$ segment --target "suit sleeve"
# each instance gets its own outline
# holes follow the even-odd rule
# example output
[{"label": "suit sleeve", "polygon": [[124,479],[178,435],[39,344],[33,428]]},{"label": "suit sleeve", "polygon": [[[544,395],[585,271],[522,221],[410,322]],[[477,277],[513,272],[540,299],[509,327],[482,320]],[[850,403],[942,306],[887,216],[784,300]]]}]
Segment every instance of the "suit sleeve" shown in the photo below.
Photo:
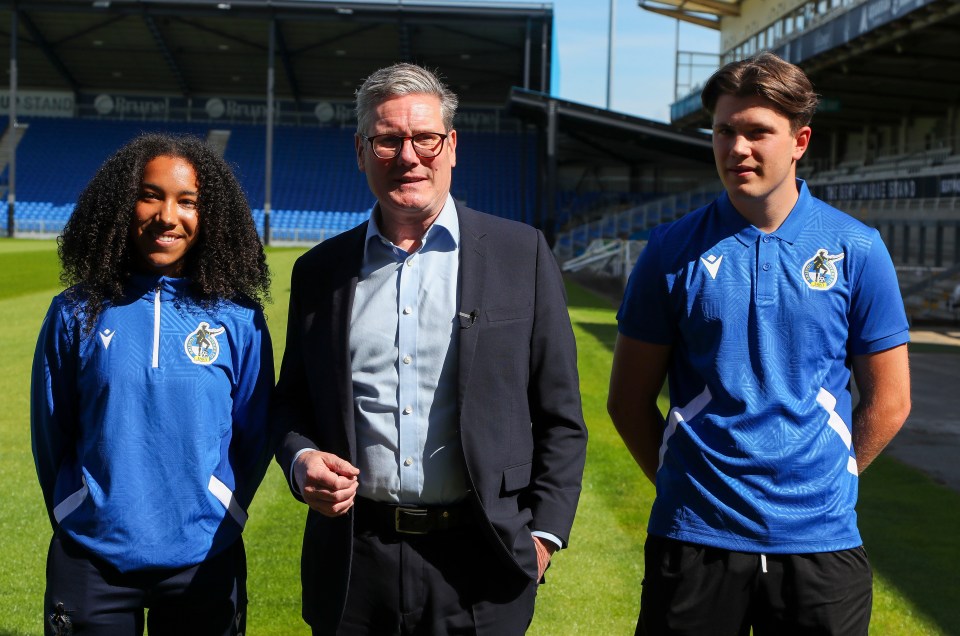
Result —
[{"label": "suit sleeve", "polygon": [[31,387],[31,436],[33,455],[46,509],[53,528],[57,525],[53,515],[55,486],[58,474],[66,456],[74,451],[77,434],[76,354],[74,341],[58,301],[54,300],[43,322],[37,344],[32,368]]},{"label": "suit sleeve", "polygon": [[311,420],[311,397],[302,354],[303,318],[301,296],[308,284],[304,282],[304,262],[297,260],[291,276],[291,290],[285,346],[278,382],[274,394],[271,409],[271,419],[281,438],[276,455],[277,461],[283,471],[293,495],[302,502],[302,496],[291,480],[291,466],[298,452],[304,449],[318,449],[316,443],[308,437],[307,428]]},{"label": "suit sleeve", "polygon": [[236,386],[234,390],[232,413],[233,427],[232,450],[237,486],[238,502],[246,509],[249,505],[265,473],[278,442],[278,435],[268,416],[269,403],[274,381],[274,370],[272,344],[262,311],[258,309],[253,313],[252,324],[247,325],[247,335],[240,360]]},{"label": "suit sleeve", "polygon": [[567,544],[579,498],[586,453],[587,432],[582,414],[577,366],[576,346],[566,303],[566,294],[558,265],[542,234],[538,231],[534,322],[531,340],[530,377],[528,392],[534,443],[533,467],[527,501],[533,514],[531,529],[552,534]]}]

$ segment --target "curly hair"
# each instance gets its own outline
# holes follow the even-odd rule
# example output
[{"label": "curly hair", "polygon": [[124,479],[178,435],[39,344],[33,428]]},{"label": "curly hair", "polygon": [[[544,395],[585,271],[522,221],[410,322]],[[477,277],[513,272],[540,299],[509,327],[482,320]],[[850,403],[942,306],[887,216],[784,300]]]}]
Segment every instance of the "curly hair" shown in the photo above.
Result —
[{"label": "curly hair", "polygon": [[133,139],[107,159],[81,194],[58,242],[58,252],[62,264],[61,281],[70,288],[71,299],[78,301],[77,314],[84,314],[85,332],[90,332],[104,307],[121,299],[132,274],[136,271],[136,249],[130,238],[130,228],[146,164],[160,156],[184,159],[194,167],[198,187],[197,210],[200,226],[198,239],[184,257],[183,277],[189,278],[192,298],[205,305],[213,305],[220,301],[247,299],[261,308],[269,296],[269,271],[248,203],[240,185],[228,165],[198,138],[186,135],[146,134]]}]

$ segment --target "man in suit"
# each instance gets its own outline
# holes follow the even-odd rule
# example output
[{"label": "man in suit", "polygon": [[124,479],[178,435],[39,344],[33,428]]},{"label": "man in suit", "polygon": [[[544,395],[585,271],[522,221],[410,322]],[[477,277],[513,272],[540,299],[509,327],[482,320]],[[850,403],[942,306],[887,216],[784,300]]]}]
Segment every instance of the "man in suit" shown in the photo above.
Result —
[{"label": "man in suit", "polygon": [[369,222],[319,245],[299,259],[293,270],[287,342],[276,395],[275,415],[288,432],[278,456],[295,496],[309,506],[302,555],[303,615],[315,634],[522,634],[531,622],[537,587],[554,551],[566,545],[577,505],[585,457],[586,431],[581,412],[575,348],[561,276],[542,234],[529,226],[483,214],[456,203],[449,194],[458,140],[452,123],[458,100],[432,73],[412,64],[399,64],[374,72],[357,91],[356,159],[377,201]]}]

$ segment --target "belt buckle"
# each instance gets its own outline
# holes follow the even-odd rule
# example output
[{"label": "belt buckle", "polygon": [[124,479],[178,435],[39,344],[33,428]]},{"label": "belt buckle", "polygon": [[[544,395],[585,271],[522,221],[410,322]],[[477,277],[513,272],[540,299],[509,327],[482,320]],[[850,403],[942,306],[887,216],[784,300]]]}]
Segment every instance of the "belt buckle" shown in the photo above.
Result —
[{"label": "belt buckle", "polygon": [[428,524],[428,515],[429,511],[427,509],[398,506],[395,510],[395,529],[397,533],[416,535],[423,535],[429,533]]}]

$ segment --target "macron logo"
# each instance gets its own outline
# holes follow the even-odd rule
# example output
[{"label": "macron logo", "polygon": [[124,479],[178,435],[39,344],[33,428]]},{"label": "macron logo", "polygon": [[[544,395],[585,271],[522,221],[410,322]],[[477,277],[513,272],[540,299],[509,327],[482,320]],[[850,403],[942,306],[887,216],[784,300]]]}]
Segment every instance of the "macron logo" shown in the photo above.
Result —
[{"label": "macron logo", "polygon": [[705,258],[701,256],[700,260],[706,268],[710,275],[711,279],[715,279],[718,272],[718,270],[723,259],[723,256],[718,257],[712,254]]},{"label": "macron logo", "polygon": [[104,329],[103,331],[98,333],[99,336],[103,344],[105,350],[109,348],[111,342],[116,332],[109,329]]}]

